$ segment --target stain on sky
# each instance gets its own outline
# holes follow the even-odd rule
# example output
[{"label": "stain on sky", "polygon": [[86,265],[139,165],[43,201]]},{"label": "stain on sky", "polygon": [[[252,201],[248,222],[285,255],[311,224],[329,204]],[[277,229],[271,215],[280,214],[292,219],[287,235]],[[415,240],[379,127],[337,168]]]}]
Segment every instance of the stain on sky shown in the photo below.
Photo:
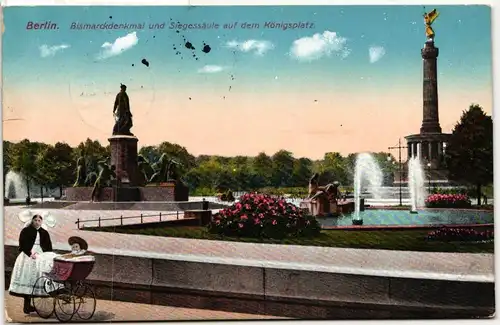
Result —
[{"label": "stain on sky", "polygon": [[[183,57],[181,50],[186,49],[191,51],[191,55],[195,60],[199,60],[199,58],[196,52],[197,50],[198,45],[197,47],[181,33],[181,30],[174,31],[182,37],[182,43],[180,44],[173,44],[173,50],[175,51],[175,55],[180,56],[181,60]],[[200,49],[199,47],[198,50],[206,54],[210,53],[212,49],[210,45],[205,42],[204,41]],[[170,22],[172,23],[173,22],[172,18],[170,18]]]},{"label": "stain on sky", "polygon": [[203,47],[202,52],[203,52],[207,54],[211,51],[211,47],[208,44],[204,43],[203,42]]},{"label": "stain on sky", "polygon": [[[230,80],[232,81],[236,80],[235,79],[233,74],[230,75]],[[230,92],[232,88],[232,84],[231,86],[230,84],[228,92],[229,90]]]},{"label": "stain on sky", "polygon": [[[232,88],[232,83],[235,79],[234,75],[232,74],[231,73],[230,78],[228,89],[228,92],[231,92]],[[226,96],[223,96],[223,99],[226,99]]]},{"label": "stain on sky", "polygon": [[182,36],[184,44],[184,47],[190,50],[191,50],[192,57],[196,59],[194,60],[198,60],[198,56],[197,58],[195,51],[195,48],[192,43],[187,40],[183,34]]}]

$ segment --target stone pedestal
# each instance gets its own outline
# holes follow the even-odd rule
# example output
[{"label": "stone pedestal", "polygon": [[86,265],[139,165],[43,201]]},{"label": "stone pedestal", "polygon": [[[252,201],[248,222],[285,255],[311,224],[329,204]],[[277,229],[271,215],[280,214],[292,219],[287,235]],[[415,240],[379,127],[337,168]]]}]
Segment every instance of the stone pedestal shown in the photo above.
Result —
[{"label": "stone pedestal", "polygon": [[111,149],[111,165],[114,165],[116,169],[115,171],[118,179],[122,184],[129,186],[141,186],[139,177],[137,157],[138,157],[138,138],[134,136],[120,135],[115,135],[108,139]]},{"label": "stone pedestal", "polygon": [[336,203],[332,203],[325,199],[320,198],[312,200],[306,199],[300,203],[300,208],[305,209],[313,216],[324,216],[330,214],[338,214],[338,208]]}]

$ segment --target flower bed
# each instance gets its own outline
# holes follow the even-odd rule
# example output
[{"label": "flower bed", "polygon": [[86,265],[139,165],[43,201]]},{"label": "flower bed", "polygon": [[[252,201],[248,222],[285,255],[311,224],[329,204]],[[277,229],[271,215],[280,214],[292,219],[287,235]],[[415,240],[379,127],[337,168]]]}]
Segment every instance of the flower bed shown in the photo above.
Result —
[{"label": "flower bed", "polygon": [[471,202],[468,196],[464,194],[431,194],[425,201],[426,207],[433,208],[467,208],[471,206]]},{"label": "flower bed", "polygon": [[288,237],[310,237],[318,235],[321,230],[321,226],[314,216],[305,215],[303,211],[294,205],[286,202],[283,198],[276,198],[269,195],[252,193],[243,195],[238,202],[214,215],[211,222],[208,227],[210,233],[231,236],[258,238],[267,238],[280,239]]},{"label": "flower bed", "polygon": [[494,230],[488,230],[480,231],[469,228],[459,228],[443,227],[429,233],[426,239],[430,241],[444,241],[448,242],[452,241],[469,242],[482,242],[492,240],[494,239]]}]

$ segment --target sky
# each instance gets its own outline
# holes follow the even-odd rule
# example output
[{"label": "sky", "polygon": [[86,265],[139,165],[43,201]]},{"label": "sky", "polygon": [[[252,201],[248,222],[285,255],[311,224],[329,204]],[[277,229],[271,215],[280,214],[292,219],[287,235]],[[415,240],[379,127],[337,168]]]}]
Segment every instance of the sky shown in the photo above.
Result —
[{"label": "sky", "polygon": [[[139,146],[152,145],[167,141],[185,146],[191,154],[255,155],[262,151],[271,154],[281,149],[289,150],[297,157],[321,158],[325,152],[349,153],[367,151],[385,151],[407,135],[418,133],[422,122],[422,61],[420,50],[426,41],[422,6],[243,6],[151,7],[4,7],[3,62],[3,140],[18,141],[25,138],[50,143],[63,141],[75,146],[89,137],[107,145],[113,126],[112,107],[121,82],[127,85],[134,122],[133,132],[139,139]],[[487,6],[457,5],[453,6],[427,6],[427,12],[436,7],[441,14],[433,25],[436,35],[435,42],[440,51],[438,60],[439,112],[442,132],[449,132],[472,102],[481,105],[489,115],[492,111],[491,9]],[[82,24],[116,24],[117,29],[77,29]],[[218,24],[218,28],[171,28],[173,24]],[[265,22],[295,24],[295,28],[275,28]],[[28,29],[35,24],[44,22],[54,30]],[[188,41],[195,50],[186,48]],[[147,59],[149,67],[140,62]]]}]

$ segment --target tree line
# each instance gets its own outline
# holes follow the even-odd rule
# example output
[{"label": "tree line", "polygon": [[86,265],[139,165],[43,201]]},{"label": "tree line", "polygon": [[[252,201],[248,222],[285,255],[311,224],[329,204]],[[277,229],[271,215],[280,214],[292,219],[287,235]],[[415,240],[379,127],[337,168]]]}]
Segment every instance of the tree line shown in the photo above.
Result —
[{"label": "tree line", "polygon": [[[239,191],[253,191],[265,188],[292,188],[297,187],[306,188],[312,174],[316,172],[320,174],[322,183],[338,181],[345,187],[352,187],[356,154],[344,156],[337,152],[325,153],[323,159],[295,158],[291,152],[282,149],[270,156],[263,152],[255,156],[240,156],[228,157],[213,155],[204,155],[194,156],[183,146],[168,142],[163,142],[156,146],[143,146],[138,152],[152,164],[164,153],[170,158],[179,162],[183,182],[189,187],[192,195],[209,195],[226,190]],[[73,184],[76,176],[76,161],[83,151],[86,158],[87,173],[98,172],[98,162],[110,158],[110,146],[104,146],[97,140],[88,139],[74,148],[62,141],[53,145],[39,142],[32,142],[26,139],[16,143],[3,140],[4,160],[4,179],[8,171],[12,170],[23,175],[28,184],[35,183],[45,187],[62,189]],[[389,153],[372,153],[387,177],[385,181],[390,185],[395,165],[387,160]]]},{"label": "tree line", "polygon": [[[280,150],[271,155],[262,152],[253,157],[245,156],[226,157],[214,155],[204,155],[194,156],[183,146],[168,142],[163,142],[156,146],[143,146],[138,153],[153,164],[163,153],[181,163],[180,174],[184,183],[189,186],[191,195],[212,195],[218,192],[229,190],[236,191],[252,191],[266,189],[284,189],[299,188],[305,190],[312,173],[319,173],[321,184],[337,181],[345,188],[352,187],[353,182],[356,153],[344,156],[337,152],[327,152],[322,159],[314,160],[302,157],[297,158],[288,150]],[[83,151],[86,157],[87,173],[98,172],[98,161],[110,158],[110,146],[104,146],[96,140],[87,139],[74,148],[62,141],[53,145],[25,140],[15,143],[3,140],[4,166],[4,181],[7,171],[12,170],[24,175],[28,184],[35,183],[45,187],[62,189],[73,184],[76,176],[76,160]],[[486,115],[480,106],[473,104],[464,112],[454,128],[446,150],[445,161],[451,179],[461,184],[474,187],[480,198],[481,186],[493,184],[493,125],[491,116]],[[381,167],[384,177],[384,185],[392,185],[394,172],[399,167],[395,158],[388,152],[377,152],[372,154]]]}]

